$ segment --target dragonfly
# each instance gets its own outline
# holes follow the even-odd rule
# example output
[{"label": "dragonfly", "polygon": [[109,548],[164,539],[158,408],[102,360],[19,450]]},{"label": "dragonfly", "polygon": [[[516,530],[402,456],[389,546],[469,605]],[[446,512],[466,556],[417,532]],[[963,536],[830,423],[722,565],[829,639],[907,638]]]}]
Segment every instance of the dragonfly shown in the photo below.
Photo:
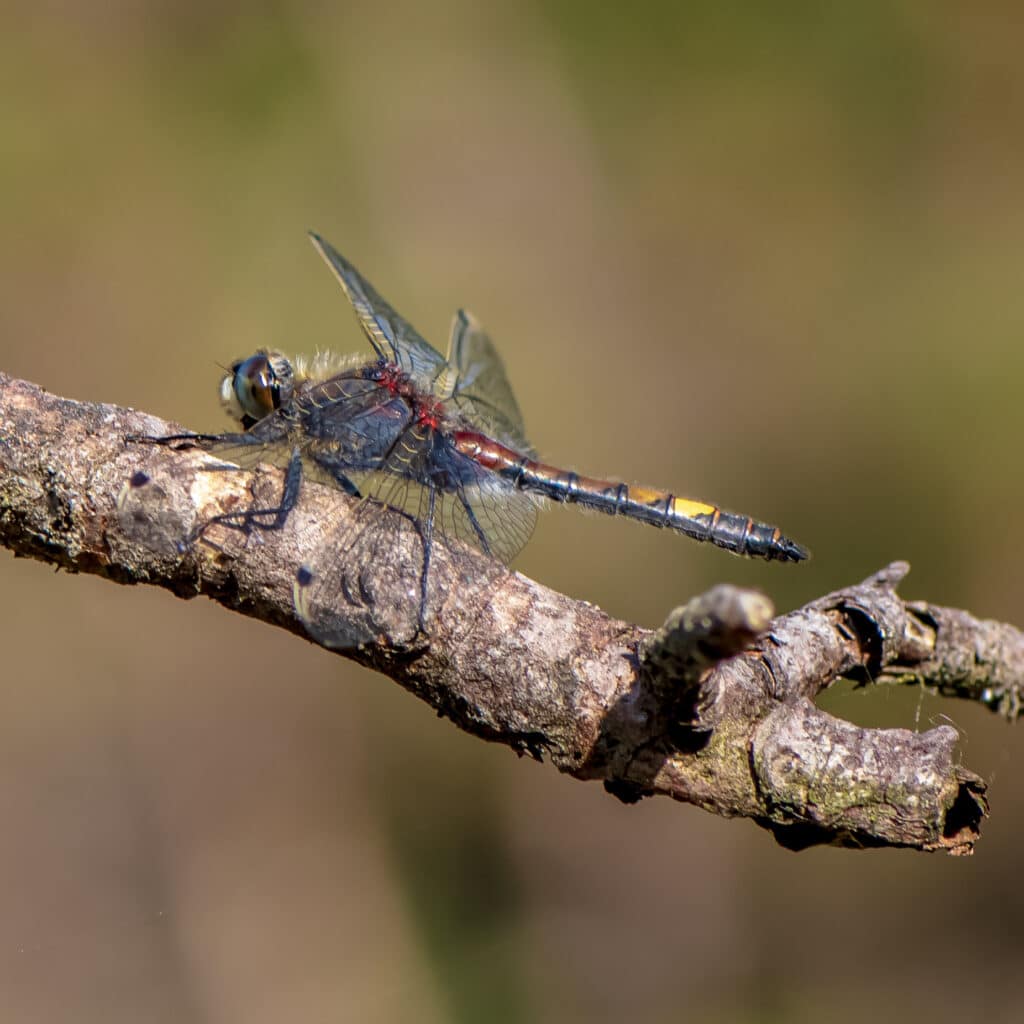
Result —
[{"label": "dragonfly", "polygon": [[475,318],[461,308],[454,317],[446,356],[429,344],[329,242],[311,232],[312,242],[342,287],[374,352],[371,359],[324,354],[294,359],[265,348],[230,365],[220,384],[221,401],[239,429],[219,434],[186,433],[137,439],[159,444],[196,447],[226,456],[237,466],[269,461],[284,468],[284,485],[277,505],[215,515],[190,533],[191,545],[218,523],[248,531],[281,529],[296,505],[304,475],[336,487],[360,502],[357,512],[330,534],[318,553],[296,570],[294,585],[295,607],[308,632],[326,646],[348,647],[353,638],[325,608],[359,601],[358,589],[346,582],[340,562],[371,564],[378,546],[394,539],[370,509],[383,504],[398,512],[419,539],[417,631],[426,631],[427,593],[434,538],[440,534],[508,563],[529,540],[543,498],[675,531],[744,556],[795,563],[808,558],[808,549],[783,535],[778,527],[665,491],[590,477],[540,461],[526,438],[522,415],[497,349]]}]

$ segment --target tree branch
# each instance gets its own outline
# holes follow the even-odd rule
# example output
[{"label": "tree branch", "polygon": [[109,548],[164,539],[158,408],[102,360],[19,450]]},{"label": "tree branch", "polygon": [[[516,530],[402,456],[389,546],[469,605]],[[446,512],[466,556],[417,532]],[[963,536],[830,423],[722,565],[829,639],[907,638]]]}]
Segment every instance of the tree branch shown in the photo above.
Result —
[{"label": "tree branch", "polygon": [[[375,507],[371,514],[397,539],[376,549],[372,564],[346,565],[346,550],[334,550],[344,588],[313,614],[361,643],[343,653],[386,674],[469,732],[541,758],[579,779],[597,779],[624,801],[661,793],[726,816],[750,816],[792,849],[818,843],[972,852],[986,808],[985,783],[958,763],[955,729],[945,725],[923,732],[855,727],[816,708],[812,699],[837,679],[923,684],[951,696],[979,701],[1010,718],[1019,716],[1024,678],[1024,635],[1011,626],[978,620],[962,611],[902,600],[895,589],[909,567],[898,562],[870,578],[777,618],[765,597],[736,587],[718,586],[672,614],[664,629],[651,633],[556,593],[469,549],[436,539],[429,581],[425,636],[416,632],[419,536],[397,513]],[[187,598],[202,593],[235,610],[305,635],[292,603],[295,569],[331,541],[325,523],[351,520],[356,503],[334,489],[306,483],[284,529],[249,533],[218,526],[184,554],[179,541],[215,514],[275,504],[283,474],[270,466],[243,472],[209,472],[210,455],[126,442],[125,436],[173,434],[176,426],[127,409],[67,401],[0,374],[0,541],[17,553],[125,583],[153,583]]]}]

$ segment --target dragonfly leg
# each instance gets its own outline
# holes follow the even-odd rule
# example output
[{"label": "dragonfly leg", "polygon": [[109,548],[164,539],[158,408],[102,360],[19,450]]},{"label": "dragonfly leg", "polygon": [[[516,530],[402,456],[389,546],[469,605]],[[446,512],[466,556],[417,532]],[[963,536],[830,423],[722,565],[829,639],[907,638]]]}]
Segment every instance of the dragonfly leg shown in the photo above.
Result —
[{"label": "dragonfly leg", "polygon": [[[252,508],[238,512],[225,513],[213,516],[192,530],[185,547],[189,548],[204,537],[205,533],[214,525],[222,525],[237,529],[248,535],[254,529],[273,531],[283,528],[289,515],[296,505],[301,484],[302,474],[302,464],[299,450],[294,448],[285,471],[285,477],[281,498],[277,506],[262,508]],[[263,521],[269,517],[274,517],[270,522]]]},{"label": "dragonfly leg", "polygon": [[419,633],[426,635],[425,621],[428,581],[432,549],[432,541],[437,492],[435,486],[429,486],[429,501],[427,515],[423,521],[413,519],[421,539],[423,554],[423,561],[420,580],[420,597],[417,618],[417,626]]},{"label": "dragonfly leg", "polygon": [[345,472],[342,460],[329,458],[319,455],[312,456],[318,467],[328,474],[339,488],[351,497],[362,498],[363,496],[358,487]]},{"label": "dragonfly leg", "polygon": [[491,548],[486,535],[472,507],[466,500],[464,495],[460,492],[459,498],[466,516],[474,530],[481,550],[488,556],[492,555]]},{"label": "dragonfly leg", "polygon": [[[432,545],[437,499],[437,488],[430,485],[427,514],[423,518],[409,517],[420,536],[423,553],[423,561],[420,579],[420,596],[417,623],[419,633],[426,635],[426,612],[428,596],[428,586],[432,552]],[[490,547],[486,536],[471,505],[466,501],[464,496],[460,494],[460,500],[466,515],[476,534],[480,546],[485,554],[490,554]]]},{"label": "dragonfly leg", "polygon": [[126,434],[124,440],[129,443],[161,445],[181,449],[196,447],[209,451],[214,444],[226,446],[251,446],[259,443],[259,439],[252,434],[242,433],[214,434],[200,434],[187,432],[185,433],[159,436]]}]

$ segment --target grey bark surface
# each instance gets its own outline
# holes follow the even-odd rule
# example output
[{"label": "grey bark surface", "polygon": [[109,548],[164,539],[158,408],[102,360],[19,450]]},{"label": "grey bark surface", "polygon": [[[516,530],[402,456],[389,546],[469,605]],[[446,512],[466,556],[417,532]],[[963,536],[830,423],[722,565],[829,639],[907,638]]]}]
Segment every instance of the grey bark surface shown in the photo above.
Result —
[{"label": "grey bark surface", "polygon": [[[930,686],[948,696],[978,701],[1011,719],[1020,715],[1024,665],[1024,634],[1012,626],[977,619],[964,611],[902,600],[895,589],[909,568],[901,562],[779,618],[763,595],[723,584],[674,611],[661,631],[644,630],[542,586],[465,547],[435,539],[424,634],[416,632],[417,535],[404,524],[398,544],[380,547],[373,565],[345,566],[347,598],[317,612],[365,642],[341,653],[384,673],[468,732],[545,760],[578,779],[602,781],[609,792],[626,801],[660,793],[725,816],[749,816],[791,849],[824,843],[855,847],[891,846],[965,854],[972,852],[988,809],[984,781],[960,764],[956,730],[946,725],[923,731],[860,728],[816,708],[814,697],[839,678]],[[210,473],[211,455],[127,442],[125,436],[179,433],[178,426],[129,409],[64,400],[0,373],[0,541],[15,553],[126,584],[153,583],[186,598],[203,594],[233,609],[304,636],[292,599],[295,569],[328,542],[324,524],[354,514],[356,502],[332,488],[306,483],[284,529],[250,533],[219,527],[183,553],[177,543],[213,515],[273,504],[282,486],[280,469]],[[371,514],[385,521],[395,513],[376,506]]]}]

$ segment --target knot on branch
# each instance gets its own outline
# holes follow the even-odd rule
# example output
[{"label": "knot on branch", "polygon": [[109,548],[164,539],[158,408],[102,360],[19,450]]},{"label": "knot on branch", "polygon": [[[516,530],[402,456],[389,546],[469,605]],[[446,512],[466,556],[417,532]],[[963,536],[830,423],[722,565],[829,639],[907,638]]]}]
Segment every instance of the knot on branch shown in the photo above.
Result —
[{"label": "knot on branch", "polygon": [[682,749],[693,748],[693,733],[703,733],[712,727],[703,717],[715,696],[701,685],[715,665],[747,648],[756,637],[768,628],[774,614],[774,606],[766,596],[757,591],[721,583],[672,611],[661,628],[646,638],[639,646],[640,669],[661,709],[674,743]]}]

